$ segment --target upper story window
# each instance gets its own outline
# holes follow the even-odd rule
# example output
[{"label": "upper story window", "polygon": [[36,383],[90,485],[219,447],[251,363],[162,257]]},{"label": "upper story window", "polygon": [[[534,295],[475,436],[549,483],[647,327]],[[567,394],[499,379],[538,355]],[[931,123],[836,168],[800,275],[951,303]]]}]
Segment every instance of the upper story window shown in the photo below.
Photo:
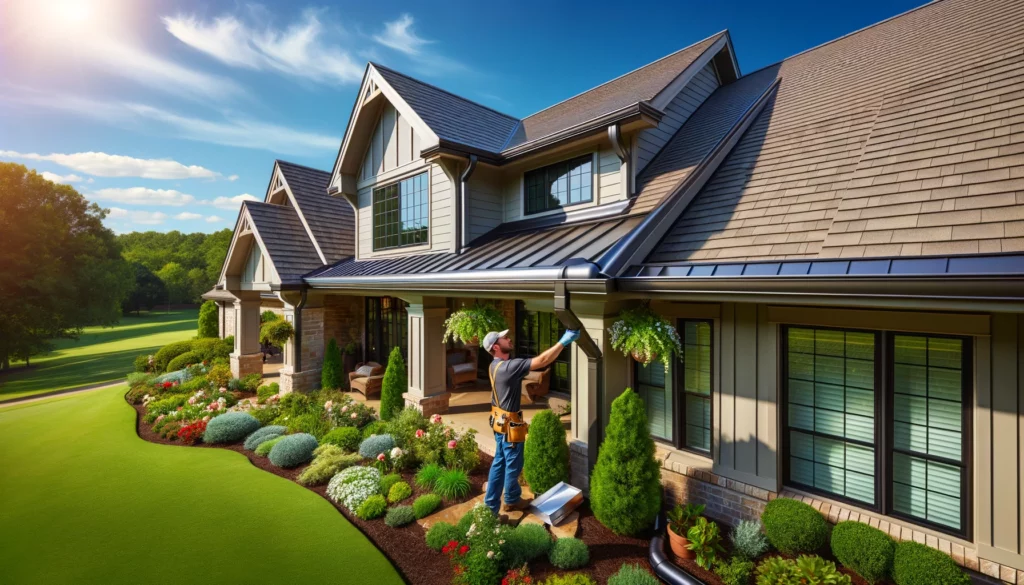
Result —
[{"label": "upper story window", "polygon": [[593,201],[592,176],[592,155],[589,154],[527,172],[524,177],[525,215],[538,213],[587,202]]},{"label": "upper story window", "polygon": [[428,173],[425,172],[399,182],[374,189],[372,195],[373,227],[373,250],[380,250],[427,243],[429,224],[429,192]]}]

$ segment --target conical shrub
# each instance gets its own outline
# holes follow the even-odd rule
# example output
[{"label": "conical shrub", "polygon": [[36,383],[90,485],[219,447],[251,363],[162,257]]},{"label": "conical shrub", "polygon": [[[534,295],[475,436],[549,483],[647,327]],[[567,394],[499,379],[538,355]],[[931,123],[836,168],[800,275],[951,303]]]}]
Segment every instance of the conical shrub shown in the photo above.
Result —
[{"label": "conical shrub", "polygon": [[322,368],[321,387],[325,389],[336,390],[342,388],[343,379],[342,364],[342,359],[339,347],[335,339],[331,337],[326,348]]},{"label": "conical shrub", "polygon": [[561,481],[569,481],[569,454],[565,430],[558,416],[550,410],[543,410],[536,414],[531,422],[525,446],[523,472],[526,480],[535,494],[540,495]]},{"label": "conical shrub", "polygon": [[613,401],[609,420],[590,481],[591,505],[596,518],[614,533],[621,535],[633,535],[652,526],[661,505],[660,465],[654,456],[655,446],[649,432],[645,405],[640,397],[628,387],[624,393]]},{"label": "conical shrub", "polygon": [[399,347],[395,346],[389,356],[382,384],[381,399],[379,410],[380,420],[390,420],[404,408],[404,399],[402,394],[408,390],[406,366]]}]

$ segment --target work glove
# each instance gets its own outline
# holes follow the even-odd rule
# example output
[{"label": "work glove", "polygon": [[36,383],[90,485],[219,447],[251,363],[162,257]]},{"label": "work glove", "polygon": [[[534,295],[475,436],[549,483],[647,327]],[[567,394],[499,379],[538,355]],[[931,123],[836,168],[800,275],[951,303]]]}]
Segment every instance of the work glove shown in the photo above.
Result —
[{"label": "work glove", "polygon": [[580,337],[580,332],[577,330],[566,330],[565,332],[559,341],[563,346],[567,347],[569,346]]}]

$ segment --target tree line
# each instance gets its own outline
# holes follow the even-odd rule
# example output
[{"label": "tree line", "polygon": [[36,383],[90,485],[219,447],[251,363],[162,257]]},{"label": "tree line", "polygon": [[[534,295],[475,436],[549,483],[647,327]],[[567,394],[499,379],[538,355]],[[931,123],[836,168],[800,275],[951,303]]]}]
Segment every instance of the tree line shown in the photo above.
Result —
[{"label": "tree line", "polygon": [[117,236],[117,240],[122,249],[122,256],[131,264],[135,278],[135,286],[124,302],[124,312],[135,312],[164,304],[201,303],[201,295],[216,283],[232,236],[232,230],[226,228],[209,234],[201,233],[184,234],[178,231],[162,233],[153,231],[128,233]]}]

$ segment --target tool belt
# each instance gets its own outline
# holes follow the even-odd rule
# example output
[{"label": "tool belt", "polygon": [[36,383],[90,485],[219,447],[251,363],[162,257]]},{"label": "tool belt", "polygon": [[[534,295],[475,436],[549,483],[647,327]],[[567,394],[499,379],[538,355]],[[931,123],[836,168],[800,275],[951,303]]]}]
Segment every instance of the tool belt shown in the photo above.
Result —
[{"label": "tool belt", "polygon": [[495,368],[489,368],[490,381],[495,405],[491,405],[491,413],[489,421],[493,431],[504,435],[507,442],[516,443],[525,442],[528,430],[528,424],[523,420],[521,411],[517,412],[507,411],[496,405],[500,403],[496,390],[495,380],[496,372],[506,362],[502,361]]}]

